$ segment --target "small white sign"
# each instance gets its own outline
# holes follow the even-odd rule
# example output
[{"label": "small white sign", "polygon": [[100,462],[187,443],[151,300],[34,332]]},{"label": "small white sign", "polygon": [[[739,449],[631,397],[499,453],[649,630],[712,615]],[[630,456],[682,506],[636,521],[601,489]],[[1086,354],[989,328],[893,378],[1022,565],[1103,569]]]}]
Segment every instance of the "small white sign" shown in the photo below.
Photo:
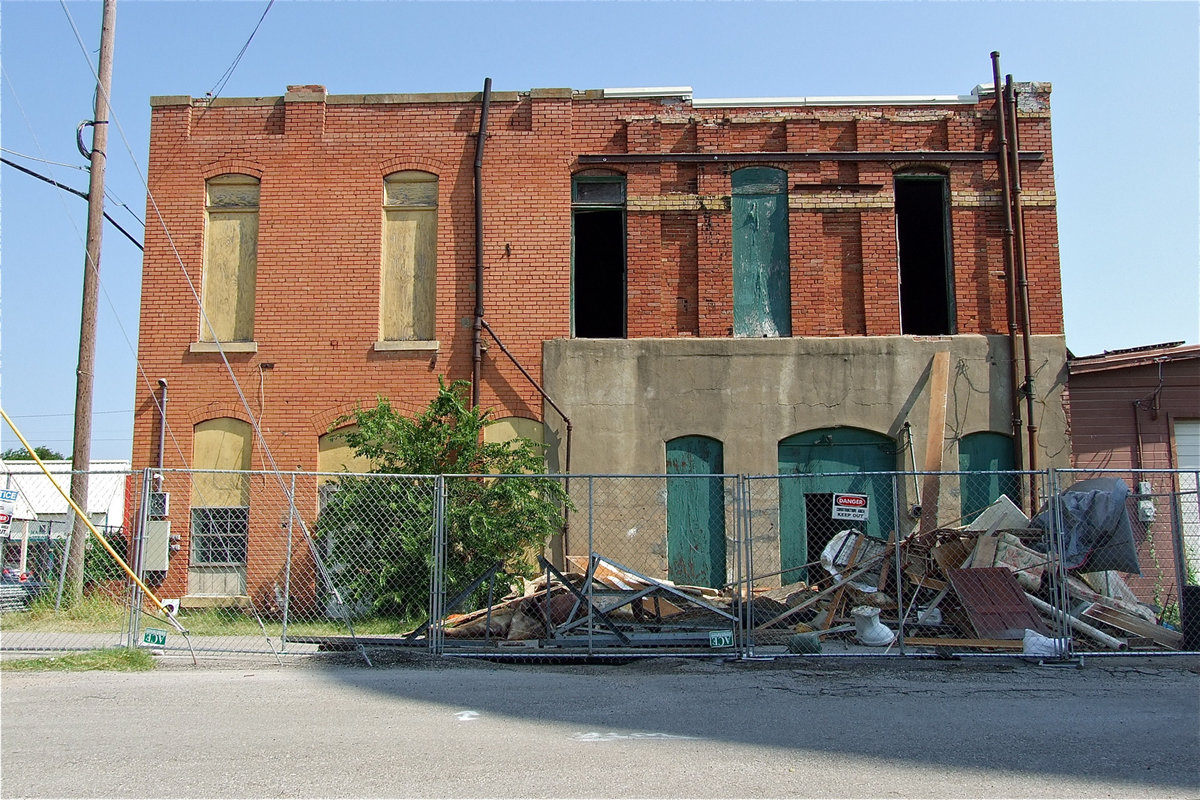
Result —
[{"label": "small white sign", "polygon": [[863,494],[835,493],[833,497],[832,519],[866,521],[869,516],[869,497]]},{"label": "small white sign", "polygon": [[0,490],[0,538],[7,537],[19,495],[19,490]]}]

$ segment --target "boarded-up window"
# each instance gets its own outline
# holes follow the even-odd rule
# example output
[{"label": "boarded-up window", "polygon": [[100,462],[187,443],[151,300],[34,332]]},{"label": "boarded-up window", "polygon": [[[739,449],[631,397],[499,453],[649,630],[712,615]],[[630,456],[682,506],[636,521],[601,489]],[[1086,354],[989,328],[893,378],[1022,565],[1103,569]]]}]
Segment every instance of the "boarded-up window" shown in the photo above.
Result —
[{"label": "boarded-up window", "polygon": [[380,338],[384,341],[429,341],[435,339],[436,250],[438,179],[434,174],[417,171],[401,171],[384,178],[384,197],[380,313]]},{"label": "boarded-up window", "polygon": [[207,182],[206,217],[203,288],[203,315],[200,321],[199,341],[253,341],[259,206],[259,182],[252,175],[228,174],[212,178]]},{"label": "boarded-up window", "polygon": [[366,473],[371,471],[372,463],[370,459],[357,454],[354,448],[346,442],[346,434],[357,429],[357,425],[352,424],[319,436],[318,471],[322,473]]}]

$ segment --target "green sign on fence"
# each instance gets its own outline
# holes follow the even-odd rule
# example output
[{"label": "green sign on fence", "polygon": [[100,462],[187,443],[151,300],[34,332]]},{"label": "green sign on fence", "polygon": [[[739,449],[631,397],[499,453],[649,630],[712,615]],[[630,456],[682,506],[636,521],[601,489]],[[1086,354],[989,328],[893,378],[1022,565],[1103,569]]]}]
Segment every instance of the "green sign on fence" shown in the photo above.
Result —
[{"label": "green sign on fence", "polygon": [[162,629],[146,628],[143,634],[142,644],[150,646],[165,646],[167,637],[167,631]]},{"label": "green sign on fence", "polygon": [[733,632],[730,630],[724,630],[722,631],[709,631],[709,644],[710,648],[733,647]]}]

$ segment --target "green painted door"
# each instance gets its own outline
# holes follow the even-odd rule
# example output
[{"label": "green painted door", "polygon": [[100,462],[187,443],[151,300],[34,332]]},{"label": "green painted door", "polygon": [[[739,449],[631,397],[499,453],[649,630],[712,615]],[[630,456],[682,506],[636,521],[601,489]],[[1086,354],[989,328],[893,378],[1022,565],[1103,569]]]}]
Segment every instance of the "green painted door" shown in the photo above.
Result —
[{"label": "green painted door", "polygon": [[732,178],[734,336],[741,337],[778,337],[791,335],[790,282],[787,175],[783,170],[767,167],[749,167],[734,171]]},{"label": "green painted door", "polygon": [[[821,551],[837,532],[853,527],[874,538],[885,540],[894,527],[893,479],[891,475],[864,475],[856,473],[892,473],[896,468],[896,444],[885,435],[854,428],[823,428],[787,437],[779,443],[780,505],[780,558],[783,584],[810,579],[805,565],[819,560]],[[869,501],[869,516],[866,522],[833,519],[833,493],[867,494]]]},{"label": "green painted door", "polygon": [[723,472],[723,447],[720,441],[705,436],[684,436],[666,442],[666,465],[668,474],[676,477],[667,477],[667,536],[668,578],[679,584],[718,587],[726,583],[725,503],[722,477],[685,477],[718,475]]},{"label": "green painted door", "polygon": [[1002,495],[1006,495],[1020,506],[1020,476],[1013,473],[1018,469],[1015,464],[1012,437],[994,432],[977,432],[963,437],[959,442],[960,489],[962,524],[970,523],[985,509]]}]

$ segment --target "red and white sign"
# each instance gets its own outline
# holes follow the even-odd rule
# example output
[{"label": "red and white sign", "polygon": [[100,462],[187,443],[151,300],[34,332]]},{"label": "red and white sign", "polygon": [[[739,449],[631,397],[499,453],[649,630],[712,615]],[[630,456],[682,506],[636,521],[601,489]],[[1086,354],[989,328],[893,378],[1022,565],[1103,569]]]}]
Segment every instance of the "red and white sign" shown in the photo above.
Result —
[{"label": "red and white sign", "polygon": [[869,496],[862,494],[836,493],[833,496],[832,518],[845,520],[866,521],[869,515]]}]

